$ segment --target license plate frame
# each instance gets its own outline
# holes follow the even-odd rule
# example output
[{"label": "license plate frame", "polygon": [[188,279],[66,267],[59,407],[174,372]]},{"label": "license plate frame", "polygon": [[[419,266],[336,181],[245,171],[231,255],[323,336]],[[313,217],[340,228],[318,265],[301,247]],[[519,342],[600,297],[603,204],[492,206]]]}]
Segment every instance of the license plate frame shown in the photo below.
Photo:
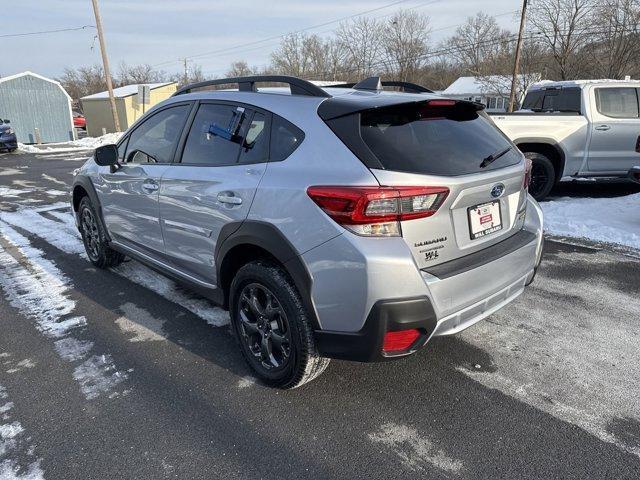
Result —
[{"label": "license plate frame", "polygon": [[[502,229],[503,227],[501,209],[501,202],[496,200],[469,207],[467,209],[467,214],[470,239],[475,240],[483,238]],[[482,228],[485,223],[490,223],[490,226]],[[497,213],[497,222],[494,218]]]}]

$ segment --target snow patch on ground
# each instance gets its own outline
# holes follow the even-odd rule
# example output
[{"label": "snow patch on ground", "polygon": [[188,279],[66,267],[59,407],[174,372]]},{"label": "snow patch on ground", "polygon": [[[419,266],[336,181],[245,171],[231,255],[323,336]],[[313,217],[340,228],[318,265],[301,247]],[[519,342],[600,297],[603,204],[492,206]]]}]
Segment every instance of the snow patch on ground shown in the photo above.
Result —
[{"label": "snow patch on ground", "polygon": [[88,137],[81,139],[67,142],[46,144],[40,146],[18,143],[18,150],[24,153],[33,153],[37,154],[42,153],[51,153],[72,152],[84,150],[94,149],[100,146],[117,143],[122,135],[121,131],[120,133],[111,133],[98,137]]},{"label": "snow patch on ground", "polygon": [[489,355],[492,360],[491,368],[459,367],[460,371],[484,385],[498,390],[562,420],[578,426],[599,438],[640,457],[640,445],[628,435],[616,434],[612,426],[622,418],[640,422],[640,368],[638,320],[640,316],[640,304],[632,286],[625,288],[589,277],[574,276],[570,281],[558,276],[563,266],[574,264],[586,265],[589,271],[597,272],[617,268],[640,268],[638,261],[604,253],[563,253],[546,255],[535,281],[518,300],[472,328],[461,333],[460,338]]},{"label": "snow patch on ground", "polygon": [[398,456],[405,467],[416,472],[429,473],[430,467],[435,467],[448,473],[460,473],[463,468],[462,461],[452,458],[435,446],[433,442],[411,427],[392,423],[386,423],[377,431],[369,435],[370,440],[385,446]]},{"label": "snow patch on ground", "polygon": [[[0,285],[11,305],[17,309],[24,315],[34,320],[38,329],[46,336],[53,339],[72,338],[71,333],[86,326],[86,319],[81,316],[72,316],[76,306],[75,301],[69,297],[71,283],[52,261],[45,259],[42,251],[31,246],[29,240],[0,219]],[[79,381],[81,390],[88,399],[92,399],[114,387],[123,380],[127,378],[126,374],[118,372],[112,362],[110,355],[103,355],[99,357],[93,356],[76,369],[74,376]],[[94,358],[100,358],[105,364],[99,367]],[[61,355],[66,361],[70,358]],[[80,360],[76,355],[75,360]]]},{"label": "snow patch on ground", "polygon": [[540,204],[544,213],[544,225],[545,231],[557,235],[584,238],[595,241],[619,244],[640,250],[640,193],[612,198],[573,198],[565,197],[554,200],[546,201]]},{"label": "snow patch on ground", "polygon": [[125,315],[115,320],[116,323],[124,333],[133,335],[129,338],[130,342],[163,341],[166,340],[163,330],[164,321],[154,318],[147,310],[138,307],[130,301],[120,306],[119,310]]},{"label": "snow patch on ground", "polygon": [[243,389],[247,388],[252,387],[256,384],[256,380],[254,377],[250,376],[245,376],[239,380],[237,386],[239,389]]},{"label": "snow patch on ground", "polygon": [[[76,227],[74,219],[67,203],[57,203],[43,209],[33,208],[24,208],[14,212],[0,212],[0,220],[21,228],[41,238],[57,248],[67,253],[72,253],[87,258],[80,235]],[[122,276],[157,293],[167,299],[185,308],[216,327],[223,326],[229,323],[229,314],[198,295],[182,289],[173,281],[138,262],[126,262],[112,270]],[[55,217],[58,221],[42,216],[45,214]]]},{"label": "snow patch on ground", "polygon": [[91,400],[96,398],[102,394],[111,392],[119,384],[128,378],[128,374],[117,370],[112,359],[111,355],[94,355],[75,368],[73,377],[80,383],[81,389],[87,399]]},{"label": "snow patch on ground", "polygon": [[[32,458],[35,450],[34,446],[30,444],[30,440],[25,434],[25,430],[19,421],[15,420],[11,421],[11,416],[10,412],[14,406],[13,402],[8,402],[0,407],[0,413],[4,413],[5,421],[10,423],[0,423],[0,479],[5,480],[44,480],[44,473],[40,466],[41,460]],[[0,399],[8,399],[6,389],[0,384]],[[18,462],[18,458],[23,459],[23,465]],[[25,457],[29,460],[24,464]]]}]

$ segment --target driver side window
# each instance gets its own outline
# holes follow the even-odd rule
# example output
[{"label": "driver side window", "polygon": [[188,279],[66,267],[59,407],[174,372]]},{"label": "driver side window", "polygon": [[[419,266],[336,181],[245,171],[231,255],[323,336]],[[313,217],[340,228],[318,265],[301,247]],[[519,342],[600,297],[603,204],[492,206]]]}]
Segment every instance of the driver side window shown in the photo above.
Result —
[{"label": "driver side window", "polygon": [[138,164],[161,163],[170,163],[191,105],[179,105],[162,110],[146,120],[130,134],[126,151],[125,162]]}]

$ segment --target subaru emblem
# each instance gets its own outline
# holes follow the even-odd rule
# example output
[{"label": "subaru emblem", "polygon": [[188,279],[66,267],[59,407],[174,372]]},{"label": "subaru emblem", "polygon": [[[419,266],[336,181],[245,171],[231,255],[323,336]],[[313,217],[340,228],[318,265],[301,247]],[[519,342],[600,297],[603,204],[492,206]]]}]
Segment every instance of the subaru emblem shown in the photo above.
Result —
[{"label": "subaru emblem", "polygon": [[498,183],[492,187],[491,192],[490,192],[492,197],[497,198],[498,198],[504,193],[505,187],[502,183]]}]

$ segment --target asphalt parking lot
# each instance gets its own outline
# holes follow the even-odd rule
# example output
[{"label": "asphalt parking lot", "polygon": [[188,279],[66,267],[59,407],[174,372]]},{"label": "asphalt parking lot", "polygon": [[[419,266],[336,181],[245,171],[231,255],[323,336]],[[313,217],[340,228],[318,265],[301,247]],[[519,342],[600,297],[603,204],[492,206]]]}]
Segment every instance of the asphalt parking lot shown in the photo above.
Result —
[{"label": "asphalt parking lot", "polygon": [[320,378],[296,390],[283,392],[262,387],[252,379],[229,332],[227,315],[203,299],[131,260],[112,272],[96,270],[86,259],[66,202],[72,170],[82,164],[87,152],[0,155],[0,478],[94,479],[229,478],[254,479],[304,478],[555,479],[640,479],[640,360],[638,324],[640,317],[640,259],[606,250],[548,240],[545,258],[535,283],[515,303],[456,337],[435,339],[423,352],[402,361],[382,364],[362,364],[334,361]]}]

